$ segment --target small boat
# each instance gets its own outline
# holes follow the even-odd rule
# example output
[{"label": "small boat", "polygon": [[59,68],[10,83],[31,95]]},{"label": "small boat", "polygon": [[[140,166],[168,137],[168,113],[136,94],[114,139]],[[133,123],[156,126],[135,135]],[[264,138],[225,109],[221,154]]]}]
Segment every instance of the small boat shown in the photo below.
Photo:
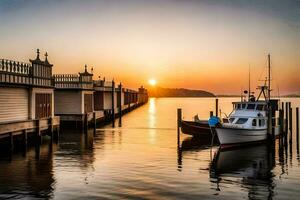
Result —
[{"label": "small boat", "polygon": [[183,133],[197,137],[206,138],[211,138],[212,134],[211,136],[210,128],[208,124],[208,121],[205,120],[201,121],[188,121],[182,120],[181,123],[181,129],[182,133]]},{"label": "small boat", "polygon": [[194,121],[190,121],[182,120],[181,123],[181,132],[188,135],[191,135],[196,138],[202,140],[200,141],[209,144],[211,144],[212,140],[213,139],[215,143],[219,143],[218,142],[217,136],[212,134],[212,131],[208,123],[208,120],[200,120],[197,114],[194,118]]}]

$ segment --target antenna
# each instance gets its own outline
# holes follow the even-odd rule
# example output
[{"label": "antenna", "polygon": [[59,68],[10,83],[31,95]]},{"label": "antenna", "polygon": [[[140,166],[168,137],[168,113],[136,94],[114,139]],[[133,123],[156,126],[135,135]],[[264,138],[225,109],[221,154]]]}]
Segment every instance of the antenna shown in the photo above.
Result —
[{"label": "antenna", "polygon": [[250,63],[249,65],[249,78],[248,82],[249,80],[248,87],[248,92],[249,90],[248,95],[248,102],[250,100],[251,90],[251,81],[250,77],[251,79],[250,72]]},{"label": "antenna", "polygon": [[271,96],[270,97],[271,90],[271,69],[270,58],[270,54],[268,54],[268,99],[270,102]]}]

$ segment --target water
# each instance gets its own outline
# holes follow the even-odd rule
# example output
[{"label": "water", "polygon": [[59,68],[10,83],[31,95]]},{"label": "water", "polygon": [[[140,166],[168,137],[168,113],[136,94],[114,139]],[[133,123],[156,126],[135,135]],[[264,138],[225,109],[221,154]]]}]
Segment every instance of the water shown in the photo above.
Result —
[{"label": "water", "polygon": [[[161,99],[150,99],[149,103],[123,117],[123,127],[112,129],[110,125],[97,130],[96,136],[91,129],[86,135],[74,130],[63,130],[58,144],[51,144],[45,139],[41,148],[29,148],[26,155],[17,152],[11,156],[2,155],[0,159],[0,199],[12,198],[19,199],[121,199],[262,199],[298,199],[300,183],[299,145],[297,146],[296,137],[294,133],[293,144],[281,147],[277,140],[275,149],[269,148],[265,145],[261,145],[228,151],[220,152],[216,146],[212,147],[183,134],[181,138],[182,151],[177,150],[176,109],[182,107],[184,119],[191,119],[197,112],[201,118],[208,118],[209,111],[214,109],[214,99],[204,98],[163,98]],[[231,102],[239,99],[227,98],[222,98],[219,106],[223,112],[229,113],[232,107]],[[287,99],[295,107],[300,105],[300,99]]]}]

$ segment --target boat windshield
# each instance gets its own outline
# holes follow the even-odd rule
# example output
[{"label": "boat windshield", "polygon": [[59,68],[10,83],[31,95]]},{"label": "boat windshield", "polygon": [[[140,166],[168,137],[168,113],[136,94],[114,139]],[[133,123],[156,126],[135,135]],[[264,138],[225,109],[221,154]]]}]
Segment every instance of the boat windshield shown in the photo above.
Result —
[{"label": "boat windshield", "polygon": [[247,122],[248,120],[248,118],[239,118],[236,122],[235,124],[243,124]]},{"label": "boat windshield", "polygon": [[255,108],[255,104],[248,104],[247,106],[247,110],[254,110]]},{"label": "boat windshield", "polygon": [[234,123],[232,122],[236,119],[234,118],[229,118],[229,122],[232,123]]},{"label": "boat windshield", "polygon": [[260,104],[258,104],[256,108],[256,110],[263,111],[264,109],[264,105]]},{"label": "boat windshield", "polygon": [[235,104],[235,109],[239,110],[244,109],[246,108],[246,104]]}]

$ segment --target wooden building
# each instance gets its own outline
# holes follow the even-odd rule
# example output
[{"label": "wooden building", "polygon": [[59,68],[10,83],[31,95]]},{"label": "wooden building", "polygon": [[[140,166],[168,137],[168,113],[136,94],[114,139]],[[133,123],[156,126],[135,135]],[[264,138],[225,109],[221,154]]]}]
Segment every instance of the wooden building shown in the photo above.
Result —
[{"label": "wooden building", "polygon": [[138,100],[137,100],[139,105],[140,105],[144,104],[148,102],[148,93],[147,89],[145,89],[142,85],[138,90]]},{"label": "wooden building", "polygon": [[73,122],[78,123],[84,123],[87,119],[87,122],[91,121],[94,116],[94,112],[96,114],[96,118],[100,118],[104,116],[102,111],[94,111],[94,93],[93,78],[93,74],[87,71],[87,66],[85,66],[85,70],[83,73],[75,74],[54,74],[55,90],[55,110],[54,108],[55,115],[58,115],[63,123]]},{"label": "wooden building", "polygon": [[24,134],[27,138],[27,132],[37,132],[39,136],[43,130],[53,129],[59,125],[59,117],[54,117],[54,87],[52,79],[52,69],[53,65],[48,62],[47,53],[45,55],[45,59],[43,62],[40,58],[40,53],[38,49],[36,59],[30,60],[30,63],[1,59],[0,60],[0,134],[0,138],[9,136],[13,139],[14,135]]}]

